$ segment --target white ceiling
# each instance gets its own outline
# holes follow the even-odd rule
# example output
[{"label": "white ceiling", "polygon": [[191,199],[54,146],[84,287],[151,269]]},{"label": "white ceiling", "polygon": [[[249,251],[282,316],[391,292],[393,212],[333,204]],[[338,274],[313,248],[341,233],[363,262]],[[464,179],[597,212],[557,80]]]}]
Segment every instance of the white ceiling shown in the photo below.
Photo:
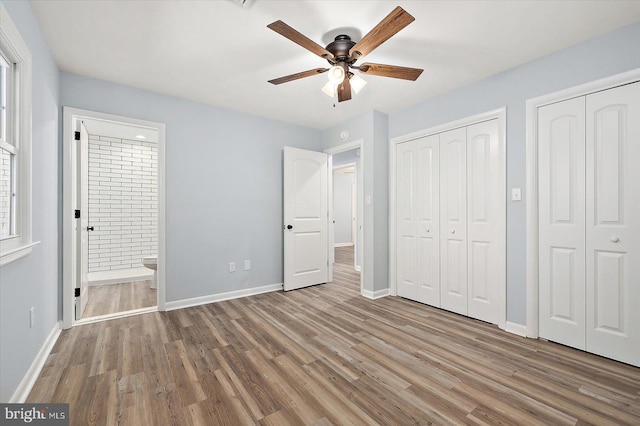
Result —
[{"label": "white ceiling", "polygon": [[[62,70],[270,118],[322,129],[374,109],[386,113],[391,113],[603,33],[640,21],[640,1],[406,1],[250,0],[247,7],[242,7],[239,0],[187,1],[84,1],[30,0],[33,8],[58,65]],[[337,28],[354,27],[364,35],[399,4],[415,17],[415,21],[360,61],[424,68],[425,72],[414,82],[375,76],[363,76],[369,83],[353,100],[333,105],[333,100],[320,92],[327,75],[319,75],[275,86],[267,80],[327,65],[325,61],[267,28],[267,24],[280,19],[319,44],[326,45],[326,34]]]}]

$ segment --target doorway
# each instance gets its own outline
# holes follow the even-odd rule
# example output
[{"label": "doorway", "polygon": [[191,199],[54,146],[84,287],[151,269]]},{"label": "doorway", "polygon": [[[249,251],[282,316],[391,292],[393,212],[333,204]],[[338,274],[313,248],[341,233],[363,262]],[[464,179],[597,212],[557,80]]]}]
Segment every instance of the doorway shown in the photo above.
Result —
[{"label": "doorway", "polygon": [[67,328],[73,325],[164,309],[164,124],[64,107],[63,150],[63,326]]},{"label": "doorway", "polygon": [[358,195],[360,191],[358,187],[357,176],[359,161],[359,155],[358,150],[350,150],[333,156],[333,180],[332,178],[334,241],[334,250],[343,254],[342,259],[344,264],[344,255],[348,254],[354,271],[361,271],[358,254],[359,254],[358,239],[361,228],[358,218]]},{"label": "doorway", "polygon": [[[351,170],[355,176],[347,188],[347,222],[356,222],[356,231],[350,224],[347,237],[355,254],[351,263],[354,272],[358,272],[356,266],[362,267],[363,226],[362,222],[364,198],[359,188],[363,188],[362,161],[352,159],[361,156],[362,140],[344,146],[328,150],[323,153],[290,147],[284,147],[283,154],[283,202],[284,280],[283,289],[287,291],[333,281],[333,274],[335,259],[335,235],[333,166],[333,156],[348,151],[354,151],[349,154]],[[363,274],[358,274],[358,286],[362,295]]]},{"label": "doorway", "polygon": [[330,231],[330,253],[333,275],[340,275],[340,281],[357,282],[361,295],[364,281],[363,254],[364,250],[363,235],[363,222],[364,198],[362,141],[360,140],[324,151],[329,154],[332,173],[330,188],[332,225]]}]

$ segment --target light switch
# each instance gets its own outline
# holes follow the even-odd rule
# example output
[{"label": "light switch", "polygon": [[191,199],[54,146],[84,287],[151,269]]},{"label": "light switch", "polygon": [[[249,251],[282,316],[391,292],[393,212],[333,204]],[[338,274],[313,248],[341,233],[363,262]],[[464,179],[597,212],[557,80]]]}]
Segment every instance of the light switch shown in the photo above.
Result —
[{"label": "light switch", "polygon": [[512,201],[522,201],[521,188],[512,188]]}]

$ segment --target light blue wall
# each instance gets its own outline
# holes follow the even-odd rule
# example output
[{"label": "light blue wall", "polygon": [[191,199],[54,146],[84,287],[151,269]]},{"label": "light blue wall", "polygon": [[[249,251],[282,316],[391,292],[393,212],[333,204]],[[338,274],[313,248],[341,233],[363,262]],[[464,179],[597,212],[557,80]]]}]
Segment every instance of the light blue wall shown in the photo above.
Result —
[{"label": "light blue wall", "polygon": [[359,162],[359,157],[356,153],[357,149],[352,149],[350,150],[335,154],[332,157],[332,164],[334,168],[337,166],[353,163]]},{"label": "light blue wall", "polygon": [[389,289],[389,225],[388,221],[389,205],[389,180],[388,176],[389,168],[388,116],[377,111],[373,111],[373,140],[374,156],[373,160],[374,174],[374,195],[373,199],[374,219],[374,271],[376,278],[374,285],[374,291]]},{"label": "light blue wall", "polygon": [[[158,122],[166,123],[166,293],[168,302],[267,285],[283,283],[282,194],[282,150],[285,145],[320,151],[320,131],[258,117],[107,82],[61,72],[61,105]],[[237,273],[228,273],[228,262],[236,262]],[[251,271],[244,271],[242,265],[245,259],[251,260]]]},{"label": "light blue wall", "polygon": [[355,173],[344,173],[333,171],[333,204],[334,236],[334,244],[354,243],[353,239],[352,228],[355,224],[352,219],[353,209],[353,184],[355,184]]},{"label": "light blue wall", "polygon": [[[608,34],[595,38],[452,92],[426,101],[389,116],[389,136],[392,138],[504,106],[507,106],[507,188],[522,187],[525,191],[525,101],[531,98],[640,67],[640,22]],[[526,324],[525,243],[525,202],[507,202],[507,320],[519,324]],[[421,78],[429,78],[428,68]]]},{"label": "light blue wall", "polygon": [[[5,402],[10,399],[47,337],[56,325],[59,317],[59,248],[58,229],[59,171],[58,166],[59,76],[57,67],[45,42],[28,2],[17,2],[11,1],[2,3],[30,49],[33,61],[32,158],[33,175],[32,180],[33,240],[42,242],[30,255],[0,269],[0,401]],[[35,327],[29,328],[29,311],[31,307],[35,307]]]}]

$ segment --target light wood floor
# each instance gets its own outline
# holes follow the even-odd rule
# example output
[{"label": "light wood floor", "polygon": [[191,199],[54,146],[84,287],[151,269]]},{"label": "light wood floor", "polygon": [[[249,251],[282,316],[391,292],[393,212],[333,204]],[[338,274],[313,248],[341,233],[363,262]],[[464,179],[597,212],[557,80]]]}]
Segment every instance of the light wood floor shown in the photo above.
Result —
[{"label": "light wood floor", "polygon": [[123,312],[136,309],[154,306],[157,304],[157,290],[150,289],[150,280],[138,281],[106,285],[92,286],[88,286],[88,300],[87,305],[83,314],[83,318],[87,318],[107,314]]},{"label": "light wood floor", "polygon": [[525,339],[502,331],[490,325],[396,297],[388,297],[373,301],[360,297],[357,274],[347,266],[336,268],[335,282],[290,292],[277,292],[168,312],[158,312],[72,328],[62,333],[30,395],[29,402],[70,402],[71,425],[202,425],[371,424],[394,425],[426,424],[531,425],[640,425],[640,369],[544,341]]}]

